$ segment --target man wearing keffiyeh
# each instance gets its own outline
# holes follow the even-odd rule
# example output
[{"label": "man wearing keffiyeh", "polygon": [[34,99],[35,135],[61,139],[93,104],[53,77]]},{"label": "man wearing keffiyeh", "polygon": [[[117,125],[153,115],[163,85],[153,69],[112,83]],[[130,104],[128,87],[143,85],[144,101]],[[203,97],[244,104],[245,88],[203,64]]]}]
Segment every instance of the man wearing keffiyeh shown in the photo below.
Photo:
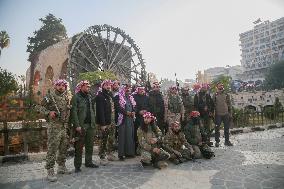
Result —
[{"label": "man wearing keffiyeh", "polygon": [[[48,135],[48,142],[47,140],[48,147],[46,159],[46,164],[45,169],[46,167],[48,173],[47,178],[49,181],[53,182],[57,180],[57,177],[55,176],[54,169],[55,161],[57,161],[58,167],[57,174],[70,174],[71,172],[67,169],[65,165],[67,150],[68,141],[67,132],[67,123],[69,119],[70,113],[70,101],[66,92],[67,88],[67,80],[59,79],[54,82],[54,89],[49,92],[43,99],[40,105],[36,106],[37,111],[45,115],[48,123],[47,131]],[[58,150],[58,156],[56,154]]]},{"label": "man wearing keffiyeh", "polygon": [[113,153],[114,148],[113,146],[114,142],[115,122],[115,115],[114,104],[111,90],[112,86],[112,81],[110,80],[104,80],[101,85],[101,91],[99,91],[95,99],[96,101],[96,121],[101,138],[100,137],[99,153],[101,164],[105,165],[108,161],[114,161],[116,158]]},{"label": "man wearing keffiyeh", "polygon": [[82,158],[83,148],[85,145],[85,166],[91,168],[96,168],[99,166],[92,162],[92,158],[94,141],[95,117],[95,112],[94,103],[90,95],[90,86],[89,81],[85,80],[78,83],[75,90],[75,94],[72,99],[72,112],[71,110],[72,116],[73,124],[75,132],[75,138],[76,138],[74,146],[75,148],[75,156],[74,160],[75,172],[81,172]]},{"label": "man wearing keffiyeh", "polygon": [[141,162],[143,166],[153,165],[153,166],[158,168],[161,169],[166,167],[169,165],[165,162],[170,156],[170,154],[165,151],[162,147],[163,143],[162,138],[162,133],[158,126],[156,124],[156,117],[152,114],[149,112],[144,112],[143,116],[143,120],[140,125],[137,132],[139,144],[141,148]]}]

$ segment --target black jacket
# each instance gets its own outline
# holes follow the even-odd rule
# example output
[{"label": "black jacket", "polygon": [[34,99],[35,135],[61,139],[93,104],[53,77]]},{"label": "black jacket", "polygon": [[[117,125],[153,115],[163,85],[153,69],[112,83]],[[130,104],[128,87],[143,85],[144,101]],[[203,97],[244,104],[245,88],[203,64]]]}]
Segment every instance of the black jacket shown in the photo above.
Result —
[{"label": "black jacket", "polygon": [[156,116],[163,117],[164,115],[165,109],[163,96],[162,96],[161,92],[151,91],[150,90],[149,97],[149,108],[150,112],[154,114]]},{"label": "black jacket", "polygon": [[149,111],[149,97],[145,95],[142,95],[136,94],[132,97],[134,97],[136,104],[136,114],[135,125],[137,126],[141,125],[143,120],[143,116],[138,113],[142,110],[146,110]]},{"label": "black jacket", "polygon": [[111,96],[112,94],[103,89],[103,91],[98,93],[98,94],[96,97],[96,123],[101,126],[103,126],[111,124],[111,119],[112,109],[111,104],[112,96]]}]

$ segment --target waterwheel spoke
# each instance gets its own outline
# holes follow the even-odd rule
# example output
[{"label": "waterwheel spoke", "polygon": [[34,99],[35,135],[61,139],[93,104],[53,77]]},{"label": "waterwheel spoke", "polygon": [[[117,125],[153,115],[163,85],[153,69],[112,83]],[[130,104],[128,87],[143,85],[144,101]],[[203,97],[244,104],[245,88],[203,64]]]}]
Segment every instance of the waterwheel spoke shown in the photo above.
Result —
[{"label": "waterwheel spoke", "polygon": [[126,39],[124,38],[122,42],[121,41],[120,46],[113,59],[114,60],[111,60],[110,66],[112,66],[112,65],[116,59],[122,48],[124,44]]},{"label": "waterwheel spoke", "polygon": [[[109,61],[113,60],[112,59],[112,56],[116,46],[116,41],[118,34],[119,33],[115,33],[115,36],[113,42],[113,47],[111,51]],[[111,68],[111,65],[110,66]]]},{"label": "waterwheel spoke", "polygon": [[[71,63],[75,64],[75,65],[80,67],[86,71],[88,72],[92,71],[87,68],[81,65],[76,62],[71,60]],[[76,69],[76,71],[77,71],[77,70]]]},{"label": "waterwheel spoke", "polygon": [[101,31],[96,30],[96,34],[97,33],[99,38],[102,42],[102,43],[104,46],[107,51],[107,47],[105,43],[103,37],[102,39]]},{"label": "waterwheel spoke", "polygon": [[[98,64],[100,61],[95,53],[89,45],[85,39],[84,37],[83,39],[84,43],[85,43],[91,52],[91,53],[95,58]],[[94,66],[96,66],[96,69],[99,69],[97,68],[101,69],[100,65],[99,64]]]},{"label": "waterwheel spoke", "polygon": [[121,62],[123,59],[123,58],[116,64],[120,65],[123,65],[131,60],[132,60],[133,57],[136,56],[136,53],[135,53],[128,58],[128,59],[121,63]]},{"label": "waterwheel spoke", "polygon": [[76,49],[82,57],[86,59],[91,65],[97,69],[98,69],[98,66],[95,65],[84,53],[85,52],[82,52],[77,46]]},{"label": "waterwheel spoke", "polygon": [[106,63],[110,62],[108,61],[109,59],[109,55],[110,41],[110,30],[111,29],[107,28],[107,50],[106,59]]}]

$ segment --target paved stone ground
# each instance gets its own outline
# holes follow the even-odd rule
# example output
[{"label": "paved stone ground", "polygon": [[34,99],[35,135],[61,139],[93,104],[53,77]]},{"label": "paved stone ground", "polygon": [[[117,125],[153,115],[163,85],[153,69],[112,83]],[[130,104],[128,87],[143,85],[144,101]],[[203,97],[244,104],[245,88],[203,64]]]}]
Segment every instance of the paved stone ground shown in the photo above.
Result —
[{"label": "paved stone ground", "polygon": [[[200,189],[204,188],[219,189],[226,188],[230,189],[245,188],[251,189],[258,188],[268,189],[269,188],[284,188],[284,128],[268,130],[260,132],[248,133],[232,136],[231,139],[236,146],[228,147],[213,148],[217,156],[210,160],[196,160],[196,162],[188,162],[177,166],[170,164],[169,168],[162,170],[153,169],[151,168],[143,169],[139,163],[139,158],[129,159],[123,162],[114,162],[106,166],[95,169],[83,168],[80,174],[73,173],[66,176],[59,176],[58,182],[54,183],[50,183],[46,181],[46,173],[44,167],[44,162],[27,162],[20,164],[5,164],[0,167],[0,189],[13,188],[13,189],[20,188],[26,189],[41,188],[73,188],[71,189],[106,188],[108,189],[115,188],[121,189],[126,188],[139,188],[143,189],[152,188],[196,188]],[[68,159],[67,166],[73,170],[72,159]]]}]

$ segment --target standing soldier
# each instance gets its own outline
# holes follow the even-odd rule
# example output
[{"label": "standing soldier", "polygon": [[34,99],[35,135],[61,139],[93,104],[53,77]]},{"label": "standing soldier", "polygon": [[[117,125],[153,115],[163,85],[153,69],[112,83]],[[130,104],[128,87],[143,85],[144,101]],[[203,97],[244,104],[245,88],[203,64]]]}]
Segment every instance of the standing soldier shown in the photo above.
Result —
[{"label": "standing soldier", "polygon": [[186,115],[189,115],[192,110],[193,112],[193,104],[194,106],[192,97],[189,93],[189,89],[186,85],[185,87],[181,88],[181,95],[184,108],[184,119],[185,119],[181,126],[182,126],[182,131],[185,124],[188,120],[188,116]]},{"label": "standing soldier", "polygon": [[137,136],[137,130],[140,125],[142,125],[143,121],[144,121],[143,118],[144,113],[148,111],[149,109],[149,98],[146,94],[145,87],[137,87],[133,95],[134,99],[136,103],[136,118],[134,123],[135,129],[134,135],[135,141],[135,152],[137,156],[139,154],[139,150],[138,148],[139,144]]},{"label": "standing soldier", "polygon": [[224,124],[224,129],[225,141],[225,145],[229,146],[233,146],[229,139],[229,132],[230,120],[232,117],[231,109],[232,111],[230,97],[227,93],[224,92],[224,86],[220,81],[217,85],[217,91],[213,98],[215,109],[215,120],[216,124],[215,129],[215,142],[216,140],[215,146],[218,147],[219,147],[220,138],[219,140],[220,134],[220,126],[223,121]]},{"label": "standing soldier", "polygon": [[83,148],[85,145],[85,166],[91,168],[96,168],[99,166],[92,162],[94,139],[95,117],[95,113],[94,104],[90,95],[90,85],[88,81],[84,80],[77,84],[75,91],[75,94],[72,99],[72,117],[75,135],[75,145],[74,143],[75,150],[75,156],[74,160],[75,172],[81,172],[82,158]]},{"label": "standing soldier", "polygon": [[149,93],[149,112],[150,112],[155,116],[157,120],[157,124],[164,135],[166,131],[167,130],[165,122],[165,108],[164,99],[162,94],[160,91],[160,87],[159,82],[155,82],[154,81],[152,89],[153,88]]},{"label": "standing soldier", "polygon": [[172,123],[177,122],[183,121],[183,117],[184,109],[182,100],[179,94],[178,93],[178,88],[175,86],[171,87],[170,87],[168,96],[167,105],[167,113],[168,125],[172,125]]},{"label": "standing soldier", "polygon": [[212,146],[212,143],[210,142],[211,128],[211,119],[213,116],[214,108],[214,104],[212,99],[209,93],[208,94],[209,86],[208,84],[203,84],[201,87],[201,88],[198,93],[194,96],[194,109],[200,113],[200,116],[202,124],[204,128],[204,139],[207,145]]},{"label": "standing soldier", "polygon": [[192,146],[188,143],[183,132],[181,131],[179,122],[176,121],[171,123],[169,132],[166,135],[164,139],[164,147],[167,152],[170,153],[170,160],[177,164],[184,162],[188,160],[191,160],[194,153]]},{"label": "standing soldier", "polygon": [[143,115],[143,120],[137,131],[138,136],[138,140],[141,147],[141,162],[143,166],[154,165],[152,166],[156,167],[160,169],[165,168],[169,165],[165,162],[170,157],[169,153],[166,152],[162,147],[162,133],[155,123],[155,119],[157,119],[149,112],[145,112]]},{"label": "standing soldier", "polygon": [[[68,122],[70,114],[70,100],[67,95],[67,81],[60,79],[54,82],[54,90],[51,90],[44,98],[41,103],[41,106],[37,106],[38,111],[44,114],[48,123],[47,131],[48,137],[48,147],[46,159],[46,164],[45,169],[46,167],[48,173],[47,178],[49,181],[53,182],[57,180],[57,178],[54,173],[55,160],[57,161],[58,167],[57,174],[70,174],[71,172],[67,169],[65,165],[67,150],[68,143],[67,130]],[[58,152],[57,160],[56,158],[57,150]]]},{"label": "standing soldier", "polygon": [[[101,164],[105,165],[107,162],[107,160],[114,161],[115,157],[113,153],[113,149],[115,126],[115,119],[114,104],[111,90],[112,84],[113,83],[109,80],[104,80],[101,85],[102,91],[98,92],[98,93],[96,97],[96,122],[99,128],[100,136],[101,136],[99,150],[99,155],[101,160]],[[106,152],[107,154],[107,159],[106,158]]]}]

